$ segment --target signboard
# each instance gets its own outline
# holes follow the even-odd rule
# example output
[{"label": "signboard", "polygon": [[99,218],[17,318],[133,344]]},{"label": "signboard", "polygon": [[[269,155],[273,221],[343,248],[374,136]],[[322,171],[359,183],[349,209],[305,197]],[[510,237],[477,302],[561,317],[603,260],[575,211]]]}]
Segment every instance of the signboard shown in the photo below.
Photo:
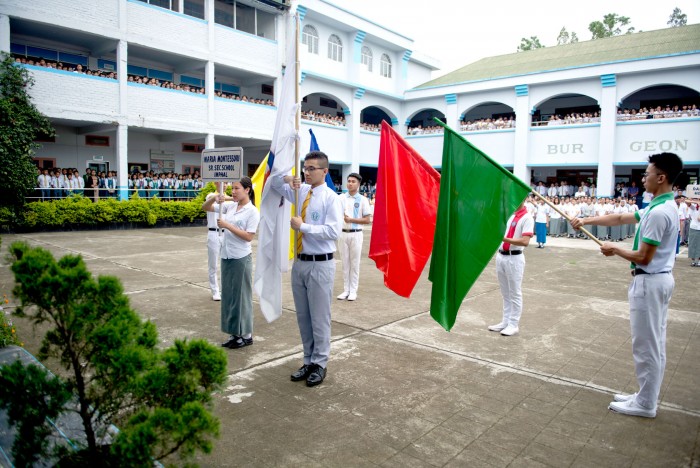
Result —
[{"label": "signboard", "polygon": [[230,182],[234,180],[240,180],[242,175],[243,157],[243,149],[240,147],[232,147],[228,148],[218,148],[206,149],[202,152],[201,163],[201,175],[204,182]]},{"label": "signboard", "polygon": [[686,197],[689,198],[699,200],[700,198],[700,185],[695,184],[697,185],[688,185],[686,188]]}]

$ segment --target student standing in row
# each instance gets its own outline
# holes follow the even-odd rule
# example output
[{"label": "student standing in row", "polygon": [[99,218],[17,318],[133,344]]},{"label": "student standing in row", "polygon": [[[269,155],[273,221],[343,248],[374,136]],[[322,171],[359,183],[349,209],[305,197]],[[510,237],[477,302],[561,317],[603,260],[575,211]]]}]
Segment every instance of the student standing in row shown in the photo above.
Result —
[{"label": "student standing in row", "polygon": [[289,201],[294,202],[294,190],[297,189],[301,206],[301,215],[291,218],[291,226],[297,233],[297,258],[292,267],[291,282],[298,323],[303,347],[303,365],[291,375],[292,382],[305,380],[308,387],[319,385],[325,379],[330,352],[331,322],[331,301],[335,272],[334,254],[336,250],[336,243],[342,229],[343,211],[340,200],[335,191],[326,185],[325,178],[329,164],[325,152],[313,151],[306,155],[303,168],[306,183],[302,184],[299,177],[281,175],[270,178],[271,187]]},{"label": "student standing in row", "polygon": [[363,231],[362,226],[370,223],[371,212],[369,203],[366,197],[358,193],[362,178],[358,173],[351,173],[347,179],[347,193],[340,195],[344,210],[344,223],[339,243],[339,247],[343,265],[343,272],[344,288],[342,293],[337,296],[338,300],[356,301],[357,297],[357,291],[359,283],[359,276],[360,260],[363,242]]},{"label": "student standing in row", "polygon": [[681,159],[674,153],[661,153],[650,156],[642,181],[646,192],[651,193],[654,197],[647,208],[633,213],[625,213],[571,220],[576,230],[585,224],[604,226],[615,226],[639,222],[632,250],[627,250],[620,245],[606,242],[599,248],[605,256],[619,256],[631,263],[632,282],[629,287],[630,319],[632,342],[632,351],[639,391],[630,395],[620,394],[614,395],[614,401],[609,404],[610,409],[621,414],[654,418],[657,411],[657,402],[664,374],[666,359],[666,327],[669,305],[675,284],[672,272],[675,262],[675,251],[679,228],[678,214],[672,191],[673,183],[684,167]]},{"label": "student standing in row", "polygon": [[519,333],[519,322],[522,312],[522,292],[521,287],[525,266],[524,249],[528,246],[534,230],[534,219],[528,212],[526,206],[522,205],[509,219],[503,241],[496,256],[496,264],[497,274],[503,301],[503,315],[500,323],[487,327],[489,331],[499,332],[504,336],[511,336]]},{"label": "student standing in row", "polygon": [[254,194],[251,178],[243,177],[240,181],[232,183],[232,202],[225,202],[224,195],[211,196],[204,204],[202,209],[210,213],[216,212],[215,204],[221,204],[222,217],[217,220],[218,228],[225,231],[221,251],[221,330],[231,336],[220,346],[232,349],[237,349],[253,344],[252,266],[252,252],[251,243],[256,233],[260,218],[258,210],[254,205]]}]

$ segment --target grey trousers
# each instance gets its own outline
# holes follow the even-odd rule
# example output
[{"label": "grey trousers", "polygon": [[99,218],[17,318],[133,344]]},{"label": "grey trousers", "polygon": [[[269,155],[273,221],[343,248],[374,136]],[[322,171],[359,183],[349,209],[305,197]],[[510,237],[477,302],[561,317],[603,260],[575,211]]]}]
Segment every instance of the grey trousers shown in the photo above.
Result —
[{"label": "grey trousers", "polygon": [[632,349],[636,375],[639,386],[636,402],[643,407],[655,410],[663,378],[666,361],[666,332],[668,308],[675,284],[672,272],[659,274],[635,276],[630,284],[628,294],[630,306],[630,320],[632,340]]},{"label": "grey trousers", "polygon": [[304,364],[317,364],[325,368],[329,359],[331,331],[331,300],[336,267],[334,260],[322,261],[302,261],[296,260],[292,266],[291,282],[297,317],[298,325],[302,341],[304,356],[303,360]]}]

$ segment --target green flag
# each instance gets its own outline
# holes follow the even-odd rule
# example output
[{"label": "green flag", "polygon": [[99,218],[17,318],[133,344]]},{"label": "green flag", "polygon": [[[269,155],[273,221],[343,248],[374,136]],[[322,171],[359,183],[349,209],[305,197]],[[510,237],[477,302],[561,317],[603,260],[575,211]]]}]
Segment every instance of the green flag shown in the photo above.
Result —
[{"label": "green flag", "polygon": [[444,139],[440,191],[433,250],[428,279],[433,283],[431,298],[431,316],[449,332],[454,324],[461,303],[500,245],[504,236],[507,221],[531,191],[530,187],[486,155],[449,127],[439,122],[444,128]]}]

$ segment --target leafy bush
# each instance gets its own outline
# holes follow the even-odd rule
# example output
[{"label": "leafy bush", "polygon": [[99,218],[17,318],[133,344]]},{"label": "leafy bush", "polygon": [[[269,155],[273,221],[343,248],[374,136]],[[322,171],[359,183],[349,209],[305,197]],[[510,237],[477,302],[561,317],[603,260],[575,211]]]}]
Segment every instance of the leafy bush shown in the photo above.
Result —
[{"label": "leafy bush", "polygon": [[[208,454],[212,448],[212,438],[219,436],[219,421],[211,414],[212,392],[221,387],[226,377],[226,353],[203,340],[176,340],[173,346],[163,350],[157,347],[158,339],[155,324],[142,320],[131,307],[119,280],[108,275],[93,278],[80,256],[68,255],[56,261],[49,251],[16,241],[10,247],[16,285],[12,293],[21,301],[14,314],[46,327],[38,359],[54,358],[64,370],[64,378],[56,378],[60,385],[51,385],[46,374],[39,375],[30,367],[0,368],[0,389],[11,389],[0,393],[4,406],[17,409],[14,425],[26,432],[41,431],[41,423],[51,408],[33,404],[25,395],[42,395],[45,402],[65,401],[63,391],[75,396],[85,435],[85,445],[63,462],[68,466],[151,466],[153,462],[176,454],[183,460],[200,451]],[[36,433],[31,441],[14,440],[13,453],[31,442],[35,454],[48,449]],[[106,426],[113,423],[122,429],[108,448],[100,447]],[[146,200],[138,200],[136,207],[149,206]]]},{"label": "leafy bush", "polygon": [[29,203],[25,207],[18,220],[11,210],[0,208],[0,225],[29,229],[40,229],[65,227],[96,226],[111,223],[133,223],[153,226],[159,221],[166,221],[174,223],[190,222],[207,216],[201,209],[206,193],[214,191],[213,184],[208,184],[199,196],[189,201],[163,201],[156,197],[149,199],[141,198],[135,193],[127,200],[121,201],[111,198],[101,199],[96,203],[81,195],[72,195],[63,199]]}]

